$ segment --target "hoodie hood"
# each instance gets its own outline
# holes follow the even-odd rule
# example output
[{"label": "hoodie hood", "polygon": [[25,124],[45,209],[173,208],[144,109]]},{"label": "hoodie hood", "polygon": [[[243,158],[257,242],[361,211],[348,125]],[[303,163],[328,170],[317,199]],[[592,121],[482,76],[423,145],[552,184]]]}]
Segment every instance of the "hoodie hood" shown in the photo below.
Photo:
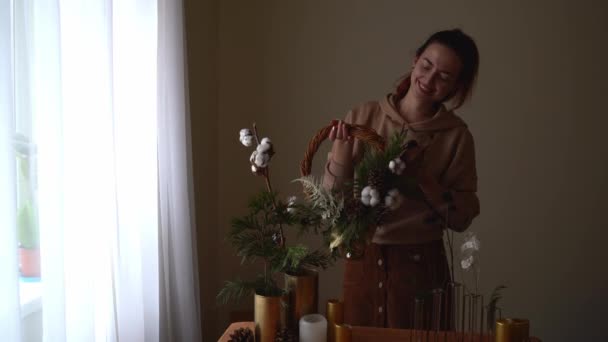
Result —
[{"label": "hoodie hood", "polygon": [[416,132],[430,132],[450,129],[455,127],[464,126],[466,127],[466,124],[461,118],[454,114],[452,110],[448,111],[443,104],[442,104],[437,112],[432,117],[427,120],[413,123],[407,123],[399,113],[395,99],[394,94],[389,94],[379,102],[382,112],[386,115],[393,121],[404,127],[408,128]]}]

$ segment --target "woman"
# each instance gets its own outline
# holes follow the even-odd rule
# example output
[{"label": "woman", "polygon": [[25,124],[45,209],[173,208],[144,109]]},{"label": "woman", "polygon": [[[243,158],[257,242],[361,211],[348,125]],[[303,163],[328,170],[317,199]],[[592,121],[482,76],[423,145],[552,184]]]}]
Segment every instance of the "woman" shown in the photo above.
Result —
[{"label": "woman", "polygon": [[[352,179],[354,166],[362,154],[361,142],[353,140],[345,123],[369,126],[386,139],[405,128],[407,132],[406,139],[417,141],[416,147],[409,149],[406,158],[406,169],[417,177],[420,189],[424,195],[424,200],[407,199],[381,226],[375,227],[372,241],[360,258],[346,258],[343,291],[346,323],[354,325],[399,328],[413,327],[413,311],[415,298],[445,286],[450,279],[447,260],[443,246],[443,231],[446,227],[459,232],[464,231],[479,213],[479,202],[476,195],[477,181],[473,138],[464,121],[453,112],[470,97],[477,73],[479,61],[476,43],[459,29],[436,32],[417,50],[410,74],[402,79],[395,92],[379,101],[365,103],[351,110],[342,121],[335,122],[329,137],[334,141],[325,170],[324,183],[325,188],[339,188],[343,182]],[[425,302],[425,318],[422,328],[430,328],[430,300]]]}]

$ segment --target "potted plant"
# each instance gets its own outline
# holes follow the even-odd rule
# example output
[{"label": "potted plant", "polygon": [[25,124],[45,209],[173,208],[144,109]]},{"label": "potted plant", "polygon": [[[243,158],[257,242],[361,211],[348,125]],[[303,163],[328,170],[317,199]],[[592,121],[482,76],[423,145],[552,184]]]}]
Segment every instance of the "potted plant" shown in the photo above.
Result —
[{"label": "potted plant", "polygon": [[[281,200],[271,187],[269,163],[274,153],[272,142],[267,138],[259,139],[255,123],[252,130],[244,129],[240,132],[241,143],[247,147],[256,146],[250,157],[251,171],[265,179],[266,188],[253,196],[248,205],[249,210],[247,214],[233,219],[231,223],[231,229],[228,234],[228,240],[236,250],[237,255],[242,258],[242,263],[261,263],[264,271],[252,280],[241,280],[227,281],[218,295],[218,301],[224,303],[241,298],[246,295],[254,294],[254,314],[256,326],[256,341],[273,341],[281,326],[281,308],[285,306],[290,309],[297,306],[285,295],[297,290],[288,286],[286,290],[277,284],[277,279],[282,274],[289,274],[295,276],[307,276],[312,269],[328,267],[332,260],[331,254],[323,251],[311,251],[302,244],[287,245],[284,229],[297,228],[303,232],[318,228],[320,222],[310,218],[310,209],[304,205],[298,205],[293,197],[286,201]],[[291,317],[294,311],[288,310],[286,320],[291,323],[298,318]],[[314,292],[307,296],[316,303],[317,292],[315,284]],[[288,279],[285,283],[298,285],[298,282],[292,283]]]},{"label": "potted plant", "polygon": [[40,277],[40,272],[39,231],[38,226],[38,222],[35,208],[33,204],[33,197],[32,183],[30,179],[32,173],[30,160],[34,158],[36,150],[29,138],[22,134],[18,133],[13,137],[13,146],[15,153],[17,165],[18,184],[17,191],[18,196],[17,227],[17,234],[18,240],[20,272],[23,277]]},{"label": "potted plant", "polygon": [[28,202],[19,209],[17,217],[17,228],[19,247],[19,252],[20,274],[24,277],[40,277],[40,262],[39,239],[39,234],[37,222],[34,211]]}]

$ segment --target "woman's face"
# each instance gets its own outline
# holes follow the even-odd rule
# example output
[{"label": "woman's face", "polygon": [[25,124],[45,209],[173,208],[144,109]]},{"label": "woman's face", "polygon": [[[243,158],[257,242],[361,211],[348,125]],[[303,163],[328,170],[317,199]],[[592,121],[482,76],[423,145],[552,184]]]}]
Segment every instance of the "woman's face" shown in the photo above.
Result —
[{"label": "woman's face", "polygon": [[411,84],[410,89],[417,98],[426,102],[438,103],[446,101],[456,92],[458,84],[457,83],[462,64],[460,59],[453,50],[439,43],[432,43],[424,50],[422,54],[415,59],[411,76]]}]

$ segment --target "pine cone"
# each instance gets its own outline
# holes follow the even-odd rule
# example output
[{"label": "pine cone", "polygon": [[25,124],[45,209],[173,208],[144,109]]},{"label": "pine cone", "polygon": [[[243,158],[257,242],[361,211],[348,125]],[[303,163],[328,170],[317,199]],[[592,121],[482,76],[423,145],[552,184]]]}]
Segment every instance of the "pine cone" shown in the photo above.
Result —
[{"label": "pine cone", "polygon": [[243,328],[236,329],[230,336],[229,342],[254,342],[254,336],[253,331],[249,328],[241,327]]},{"label": "pine cone", "polygon": [[287,328],[282,328],[277,334],[275,338],[275,342],[297,342],[298,340],[298,335],[293,331]]},{"label": "pine cone", "polygon": [[379,170],[375,169],[371,171],[368,177],[368,184],[376,189],[377,189],[380,194],[384,194],[385,192],[384,186],[385,170]]},{"label": "pine cone", "polygon": [[359,191],[359,196],[356,198],[349,198],[345,199],[345,204],[344,202],[345,210],[347,211],[345,211],[348,216],[349,220],[357,220],[362,214],[363,209],[363,205],[361,202],[360,197],[360,193]]}]

